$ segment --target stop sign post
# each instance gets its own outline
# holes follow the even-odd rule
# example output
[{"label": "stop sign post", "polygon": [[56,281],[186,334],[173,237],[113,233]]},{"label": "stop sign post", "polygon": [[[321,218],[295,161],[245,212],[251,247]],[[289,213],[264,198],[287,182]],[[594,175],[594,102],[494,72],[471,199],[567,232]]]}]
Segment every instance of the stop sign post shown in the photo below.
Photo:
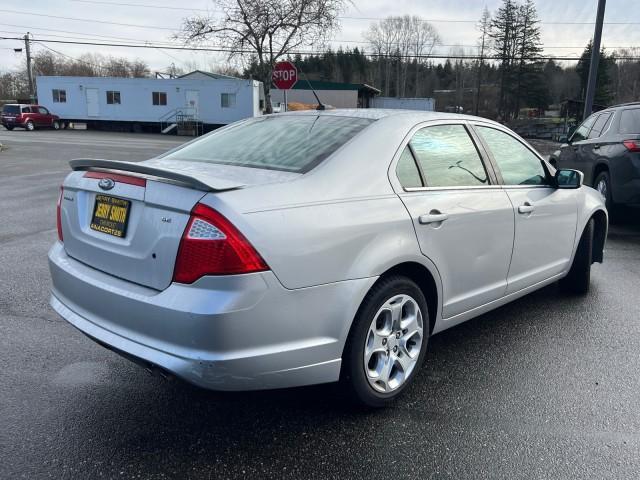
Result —
[{"label": "stop sign post", "polygon": [[283,61],[275,64],[272,74],[272,83],[279,89],[284,91],[284,98],[285,112],[287,109],[287,90],[291,89],[294,86],[298,79],[298,74],[297,69],[293,63],[287,61]]}]

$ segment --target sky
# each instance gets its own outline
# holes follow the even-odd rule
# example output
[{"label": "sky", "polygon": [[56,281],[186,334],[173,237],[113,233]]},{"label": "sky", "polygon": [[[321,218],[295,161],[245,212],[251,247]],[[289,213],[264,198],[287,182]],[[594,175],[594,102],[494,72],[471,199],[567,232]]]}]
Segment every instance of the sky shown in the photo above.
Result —
[{"label": "sky", "polygon": [[[178,31],[184,17],[210,12],[215,16],[214,3],[210,0],[34,0],[26,2],[0,0],[0,37],[22,36],[29,30],[36,41],[42,39],[163,44],[170,43],[172,34]],[[418,15],[431,22],[440,34],[442,46],[437,47],[437,53],[447,54],[457,45],[471,52],[478,36],[475,25],[486,5],[492,13],[502,2],[498,0],[355,0],[341,15],[341,30],[334,34],[329,46],[367,47],[362,35],[373,21],[391,15]],[[597,0],[537,0],[536,4],[541,24],[542,39],[546,54],[577,57],[593,34]],[[99,53],[132,59],[139,58],[147,62],[152,71],[164,71],[172,63],[186,71],[193,67],[210,71],[211,66],[224,64],[227,59],[219,54],[172,51],[159,48],[145,49],[40,43],[31,44],[34,51],[46,50],[46,46],[70,57],[77,57],[85,53]],[[612,50],[619,47],[640,47],[640,18],[637,0],[608,0],[603,35],[603,45]],[[24,47],[24,43],[16,40],[0,40],[0,71],[12,70],[24,64],[26,54],[14,52],[14,48]],[[633,24],[620,25],[627,22],[637,22]]]}]

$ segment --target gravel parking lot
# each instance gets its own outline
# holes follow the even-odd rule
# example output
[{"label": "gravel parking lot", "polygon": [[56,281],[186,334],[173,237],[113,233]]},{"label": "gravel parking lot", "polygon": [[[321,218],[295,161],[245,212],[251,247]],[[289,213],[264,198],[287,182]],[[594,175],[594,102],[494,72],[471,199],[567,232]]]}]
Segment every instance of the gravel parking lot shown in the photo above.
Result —
[{"label": "gravel parking lot", "polygon": [[593,266],[591,294],[584,297],[565,296],[555,285],[431,338],[426,367],[396,407],[374,412],[354,411],[343,404],[335,387],[325,386],[280,391],[225,394],[203,391],[179,382],[160,379],[93,343],[60,318],[48,306],[50,280],[45,254],[55,239],[55,206],[59,185],[68,171],[67,160],[84,157],[142,160],[178,145],[184,138],[84,131],[0,131],[0,258],[0,478],[408,478],[617,478],[639,478],[640,460],[640,214],[631,210],[627,223],[613,226],[606,247],[605,264]]}]

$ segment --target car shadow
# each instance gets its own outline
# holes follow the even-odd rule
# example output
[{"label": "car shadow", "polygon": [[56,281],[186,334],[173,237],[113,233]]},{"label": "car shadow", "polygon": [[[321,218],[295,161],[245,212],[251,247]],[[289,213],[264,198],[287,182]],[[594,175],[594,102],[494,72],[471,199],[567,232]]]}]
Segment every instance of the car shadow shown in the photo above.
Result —
[{"label": "car shadow", "polygon": [[[224,393],[206,391],[177,380],[168,382],[152,377],[134,367],[126,372],[143,377],[136,389],[136,382],[128,381],[126,387],[119,390],[109,385],[97,386],[84,393],[84,399],[73,408],[60,412],[64,420],[84,441],[77,444],[79,456],[89,456],[99,468],[143,462],[157,464],[168,463],[174,471],[183,473],[195,465],[210,468],[227,463],[230,458],[258,468],[259,464],[273,462],[287,465],[292,459],[286,457],[299,449],[328,450],[339,456],[340,445],[377,443],[379,432],[409,419],[424,428],[436,422],[455,422],[456,418],[442,419],[442,408],[446,405],[458,405],[483,395],[489,397],[502,395],[500,382],[507,362],[522,356],[525,365],[536,352],[532,338],[543,343],[548,335],[568,336],[585,322],[580,317],[563,314],[549,316],[548,312],[565,312],[587,308],[589,297],[568,297],[554,284],[510,304],[434,336],[430,340],[426,363],[411,386],[393,407],[377,411],[355,408],[350,405],[335,384],[271,391]],[[596,284],[590,295],[599,296]]]}]

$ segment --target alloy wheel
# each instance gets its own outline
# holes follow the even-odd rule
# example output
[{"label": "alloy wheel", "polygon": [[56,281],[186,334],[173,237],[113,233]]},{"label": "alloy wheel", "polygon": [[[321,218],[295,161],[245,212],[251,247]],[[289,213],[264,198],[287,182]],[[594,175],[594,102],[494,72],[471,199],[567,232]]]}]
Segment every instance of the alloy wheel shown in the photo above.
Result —
[{"label": "alloy wheel", "polygon": [[373,389],[382,393],[387,393],[397,389],[405,383],[416,366],[419,358],[423,340],[423,318],[421,310],[415,299],[408,295],[400,294],[388,299],[380,308],[371,322],[365,342],[364,355],[364,366],[366,378]]},{"label": "alloy wheel", "polygon": [[602,195],[605,200],[607,199],[608,189],[607,183],[605,179],[601,178],[598,182],[596,186],[596,190]]}]

